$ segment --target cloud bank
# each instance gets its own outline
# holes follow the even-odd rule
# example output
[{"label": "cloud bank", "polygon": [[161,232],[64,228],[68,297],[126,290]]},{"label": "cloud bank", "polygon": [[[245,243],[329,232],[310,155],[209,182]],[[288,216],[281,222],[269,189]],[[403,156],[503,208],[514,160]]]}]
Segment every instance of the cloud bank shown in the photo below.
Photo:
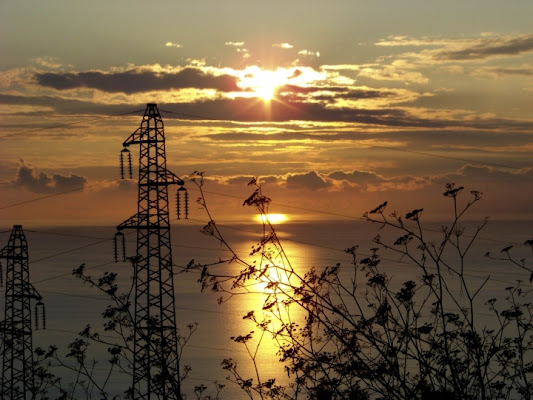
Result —
[{"label": "cloud bank", "polygon": [[65,192],[67,191],[81,189],[87,184],[87,180],[85,177],[73,174],[65,175],[55,173],[53,174],[48,174],[44,172],[37,172],[34,168],[27,165],[21,160],[15,179],[10,183],[16,187],[23,188],[31,192],[44,194]]}]

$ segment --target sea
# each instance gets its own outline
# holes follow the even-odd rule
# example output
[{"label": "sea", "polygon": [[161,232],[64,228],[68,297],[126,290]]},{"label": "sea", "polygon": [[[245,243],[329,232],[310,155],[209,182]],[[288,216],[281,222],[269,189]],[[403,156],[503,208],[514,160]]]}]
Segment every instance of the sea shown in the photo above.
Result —
[{"label": "sea", "polygon": [[[241,388],[227,379],[229,372],[221,367],[222,360],[230,358],[234,360],[242,377],[257,380],[253,357],[261,377],[275,377],[278,384],[286,384],[290,382],[277,353],[274,341],[267,335],[259,341],[260,333],[251,321],[243,318],[251,309],[260,312],[267,290],[258,286],[249,294],[240,294],[219,302],[221,294],[201,289],[199,270],[183,272],[191,260],[201,264],[216,264],[209,269],[212,274],[232,275],[242,268],[236,263],[216,263],[232,256],[225,243],[202,232],[203,224],[193,221],[182,220],[172,224],[171,234],[175,279],[175,309],[178,328],[182,334],[188,332],[188,324],[197,327],[183,349],[181,364],[191,366],[183,388],[187,398],[196,398],[195,392],[202,384],[206,387],[204,394],[215,394],[216,383],[225,385],[220,394],[219,399],[248,398]],[[132,269],[130,262],[114,262],[114,226],[39,227],[23,226],[28,243],[30,262],[30,281],[42,297],[46,308],[46,329],[33,330],[33,348],[54,345],[59,348],[58,353],[65,365],[74,366],[73,360],[66,357],[69,343],[88,325],[110,340],[102,325],[102,314],[109,303],[108,297],[71,274],[74,269],[85,263],[86,273],[98,277],[107,272],[118,273],[120,287],[126,290],[131,281]],[[524,287],[531,288],[529,271],[502,259],[511,254],[519,263],[523,258],[526,268],[533,269],[533,249],[523,243],[533,237],[533,221],[491,221],[477,236],[465,259],[465,274],[474,288],[483,285],[479,297],[479,312],[481,323],[491,324],[485,301],[491,298],[503,299],[507,294],[505,288],[520,282]],[[359,257],[368,256],[377,245],[372,239],[379,234],[383,240],[394,240],[397,234],[379,225],[359,220],[340,221],[283,222],[274,226],[292,267],[301,274],[313,268],[320,270],[325,267],[338,265],[349,275],[353,271],[352,258],[345,250],[357,244]],[[226,244],[242,258],[252,260],[251,250],[263,237],[262,223],[250,222],[218,224]],[[378,250],[382,258],[381,267],[398,287],[405,281],[419,277],[421,272],[409,261],[390,251]],[[94,378],[102,382],[107,378],[107,347],[91,343],[88,353],[92,356]],[[116,371],[108,381],[106,388],[111,395],[120,395],[131,383],[131,376]],[[464,249],[475,234],[479,221],[462,224]],[[438,240],[443,222],[433,222],[425,225],[427,240]],[[75,374],[54,363],[49,367],[68,384]],[[126,254],[134,256],[136,239],[133,233],[126,235]],[[0,227],[0,248],[7,244],[11,227]],[[253,332],[253,338],[246,346],[230,338]],[[1,316],[3,320],[5,300],[5,287],[0,287]],[[501,250],[512,245],[508,253]],[[487,252],[500,261],[487,257]]]}]

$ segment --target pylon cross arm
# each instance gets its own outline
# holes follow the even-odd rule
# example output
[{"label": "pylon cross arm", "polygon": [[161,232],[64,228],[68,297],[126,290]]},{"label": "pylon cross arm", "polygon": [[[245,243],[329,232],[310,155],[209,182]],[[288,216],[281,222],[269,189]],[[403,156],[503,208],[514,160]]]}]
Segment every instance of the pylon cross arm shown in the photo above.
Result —
[{"label": "pylon cross arm", "polygon": [[153,137],[149,137],[145,133],[145,131],[142,126],[135,131],[123,142],[123,146],[126,147],[133,144],[148,143],[163,143],[165,142],[164,138],[160,138],[158,139]]},{"label": "pylon cross arm", "polygon": [[140,226],[144,222],[146,222],[146,217],[144,216],[139,216],[139,214],[135,214],[117,226],[117,230],[120,230],[130,228],[136,228]]},{"label": "pylon cross arm", "polygon": [[184,185],[185,182],[171,171],[165,169],[165,174],[166,182],[169,184],[173,184]]},{"label": "pylon cross arm", "polygon": [[29,296],[36,299],[37,300],[42,300],[42,296],[40,294],[30,282],[29,287]]}]

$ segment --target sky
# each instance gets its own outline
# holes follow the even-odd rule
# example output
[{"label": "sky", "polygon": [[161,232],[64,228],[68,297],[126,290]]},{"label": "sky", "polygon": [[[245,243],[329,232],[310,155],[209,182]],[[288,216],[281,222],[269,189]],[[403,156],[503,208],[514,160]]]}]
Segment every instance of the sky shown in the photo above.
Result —
[{"label": "sky", "polygon": [[[292,220],[357,218],[384,201],[400,213],[423,207],[428,218],[443,218],[453,210],[443,195],[446,182],[465,187],[465,200],[470,190],[482,191],[484,198],[471,216],[533,221],[533,3],[529,1],[446,1],[272,0],[267,2],[227,0],[167,1],[4,1],[0,2],[0,225],[22,224],[36,225],[117,224],[136,211],[136,180],[119,180],[119,157],[123,141],[139,126],[146,103],[157,103],[165,124],[168,168],[183,178],[194,171],[204,171],[206,195],[215,220],[247,219],[254,212],[241,206],[252,190],[246,184],[256,176],[272,202],[272,212],[282,213]],[[193,205],[192,218],[205,219],[203,212]],[[199,195],[193,184],[188,184],[192,199]]]}]

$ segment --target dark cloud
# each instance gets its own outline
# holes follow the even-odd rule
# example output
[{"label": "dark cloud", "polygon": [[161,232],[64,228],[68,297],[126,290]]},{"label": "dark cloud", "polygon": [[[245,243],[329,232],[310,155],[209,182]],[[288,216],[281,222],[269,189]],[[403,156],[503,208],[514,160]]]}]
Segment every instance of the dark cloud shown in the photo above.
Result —
[{"label": "dark cloud", "polygon": [[226,182],[229,184],[233,184],[246,185],[251,182],[254,177],[252,176],[240,176],[236,177],[233,177],[227,180]]},{"label": "dark cloud", "polygon": [[[52,108],[56,112],[66,114],[91,114],[114,115],[131,112],[133,110],[141,108],[146,106],[146,104],[124,104],[112,105],[71,99],[67,99],[56,96],[23,96],[4,94],[0,94],[0,104],[37,106],[48,107]],[[49,115],[52,111],[47,111],[42,113]]]},{"label": "dark cloud", "polygon": [[394,91],[373,89],[356,89],[348,87],[328,86],[308,86],[304,87],[296,85],[284,85],[277,88],[276,92],[281,99],[286,102],[294,101],[298,102],[303,100],[308,95],[312,95],[312,100],[315,102],[320,101],[332,103],[338,100],[376,99],[383,98],[392,99],[397,95]]},{"label": "dark cloud", "polygon": [[[212,141],[246,142],[269,141],[278,141],[311,140],[315,142],[331,142],[342,141],[365,142],[376,140],[376,148],[382,146],[388,149],[407,153],[411,151],[437,152],[441,155],[466,158],[471,157],[474,148],[476,154],[483,154],[484,158],[489,157],[494,158],[501,151],[510,145],[515,146],[521,146],[525,149],[533,145],[533,136],[528,132],[515,132],[511,131],[497,132],[488,132],[484,130],[419,130],[415,131],[405,130],[396,130],[372,132],[367,130],[335,131],[323,126],[317,128],[309,127],[305,129],[287,125],[282,132],[271,133],[267,134],[260,131],[256,132],[226,132],[200,135],[201,138],[206,138]],[[531,156],[531,152],[522,151],[523,156],[515,156],[514,162],[522,162]],[[407,147],[386,147],[389,142],[404,142]],[[503,159],[502,163],[510,161]]]},{"label": "dark cloud", "polygon": [[[325,103],[310,103],[302,101],[272,101],[267,108],[262,100],[250,98],[219,99],[195,103],[165,104],[163,109],[170,110],[178,109],[180,113],[204,116],[208,119],[231,120],[244,122],[267,121],[280,122],[301,120],[323,122],[349,122],[390,127],[443,128],[463,128],[519,130],[532,130],[533,122],[529,121],[505,119],[501,118],[480,118],[467,120],[455,119],[436,119],[429,117],[418,116],[409,110],[404,109],[386,108],[372,109],[345,107],[331,107]],[[176,118],[184,118],[178,114]]]},{"label": "dark cloud", "polygon": [[453,60],[464,60],[483,59],[494,56],[509,55],[517,55],[526,52],[533,51],[533,34],[523,36],[500,39],[494,38],[488,38],[481,43],[455,50],[444,50],[437,53],[436,58],[438,59]]},{"label": "dark cloud", "polygon": [[298,77],[302,75],[304,73],[299,69],[295,69],[293,73],[289,78],[289,79],[293,79]]},{"label": "dark cloud", "polygon": [[335,180],[345,180],[352,183],[362,184],[375,183],[380,183],[384,181],[384,178],[377,174],[373,172],[365,171],[359,171],[355,170],[350,172],[339,171],[335,171],[329,174],[328,173],[328,178]]},{"label": "dark cloud", "polygon": [[280,182],[280,178],[276,176],[262,176],[259,178],[260,184],[276,184]]},{"label": "dark cloud", "polygon": [[150,91],[180,89],[184,88],[215,89],[225,92],[238,91],[242,90],[237,86],[237,77],[229,75],[215,75],[204,71],[199,68],[189,67],[182,69],[175,73],[140,70],[131,70],[123,72],[107,73],[96,71],[73,73],[55,73],[51,72],[35,74],[36,82],[41,86],[62,90],[78,88],[90,88],[113,93],[120,92],[128,94]]},{"label": "dark cloud", "polygon": [[127,192],[135,190],[138,188],[138,184],[137,180],[133,179],[120,179],[116,181],[118,186],[119,191]]},{"label": "dark cloud", "polygon": [[316,190],[328,188],[331,184],[326,180],[321,177],[315,171],[311,171],[306,173],[300,174],[289,174],[286,179],[286,183],[288,187],[294,186],[301,187],[312,190]]},{"label": "dark cloud", "polygon": [[12,181],[12,185],[24,188],[32,192],[39,193],[57,193],[72,190],[81,189],[86,185],[87,181],[85,177],[72,174],[68,175],[56,174],[51,175],[44,172],[36,172],[34,168],[27,165],[22,160],[14,181]]},{"label": "dark cloud", "polygon": [[[325,102],[307,102],[299,100],[272,101],[268,107],[260,99],[239,97],[234,99],[226,98],[220,98],[198,102],[180,103],[159,103],[160,109],[171,111],[163,116],[167,119],[182,119],[186,118],[197,119],[194,115],[209,120],[249,122],[265,121],[280,122],[294,121],[343,122],[365,124],[386,127],[452,129],[457,128],[480,129],[502,129],[508,131],[526,131],[530,132],[533,128],[533,121],[482,117],[469,119],[437,118],[426,117],[416,115],[416,109],[383,108],[371,109],[348,107],[332,107]],[[57,113],[74,114],[85,114],[114,115],[130,112],[139,108],[144,109],[146,103],[109,105],[77,100],[72,100],[49,96],[21,96],[0,94],[0,103],[22,105],[34,105],[52,107]]]},{"label": "dark cloud", "polygon": [[498,76],[521,76],[528,77],[533,76],[533,68],[522,67],[491,67],[485,68],[479,72],[487,74],[492,74]]},{"label": "dark cloud", "polygon": [[507,183],[522,184],[533,185],[533,168],[527,168],[519,170],[504,170],[486,166],[468,165],[463,166],[459,171],[459,174],[470,179],[482,180],[489,179]]}]

